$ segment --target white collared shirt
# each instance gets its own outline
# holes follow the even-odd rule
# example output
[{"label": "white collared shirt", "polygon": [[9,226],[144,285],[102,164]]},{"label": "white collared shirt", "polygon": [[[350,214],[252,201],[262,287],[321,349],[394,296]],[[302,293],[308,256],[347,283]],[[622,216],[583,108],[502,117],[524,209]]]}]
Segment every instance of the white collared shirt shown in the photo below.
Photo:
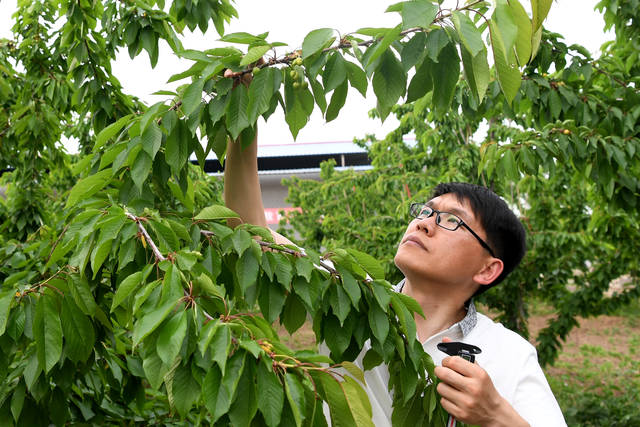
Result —
[{"label": "white collared shirt", "polygon": [[[493,321],[486,316],[476,312],[475,306],[471,300],[464,319],[445,330],[433,335],[423,342],[423,348],[432,358],[437,367],[447,355],[436,348],[445,335],[455,341],[460,341],[478,346],[483,351],[476,356],[476,362],[487,371],[496,389],[529,424],[533,427],[544,427],[567,426],[563,415],[538,362],[535,347],[516,333]],[[382,364],[365,372],[366,390],[372,406],[374,424],[378,427],[391,425],[392,399],[388,389],[389,372],[386,365]],[[368,340],[362,351],[354,363],[363,369],[362,359],[370,347]],[[404,281],[396,285],[396,292],[401,290]]]}]

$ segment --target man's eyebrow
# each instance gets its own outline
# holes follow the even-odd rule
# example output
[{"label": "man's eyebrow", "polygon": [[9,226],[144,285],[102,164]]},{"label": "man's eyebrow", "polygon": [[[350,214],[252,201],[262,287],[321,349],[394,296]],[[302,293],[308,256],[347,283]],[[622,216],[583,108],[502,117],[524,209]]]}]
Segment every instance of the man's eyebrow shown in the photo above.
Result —
[{"label": "man's eyebrow", "polygon": [[[470,218],[468,213],[466,211],[458,209],[458,208],[453,207],[451,208],[444,208],[443,211],[446,212],[452,213],[460,217],[466,222],[468,222]],[[434,202],[431,200],[424,204],[427,206],[435,209]]]}]

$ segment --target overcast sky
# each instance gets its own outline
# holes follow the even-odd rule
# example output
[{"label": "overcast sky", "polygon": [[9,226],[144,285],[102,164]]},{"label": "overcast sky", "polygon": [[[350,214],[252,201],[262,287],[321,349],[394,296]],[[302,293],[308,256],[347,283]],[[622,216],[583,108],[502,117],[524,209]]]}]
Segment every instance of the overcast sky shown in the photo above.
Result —
[{"label": "overcast sky", "polygon": [[[305,35],[313,28],[329,27],[345,33],[367,26],[394,26],[401,21],[397,13],[384,13],[386,7],[395,1],[367,0],[327,0],[319,1],[267,0],[237,0],[235,4],[240,18],[232,21],[226,32],[246,31],[254,34],[269,31],[268,41],[281,41],[289,44],[286,50],[299,48]],[[299,132],[297,142],[308,142],[348,141],[372,133],[382,137],[397,125],[391,116],[382,124],[377,120],[369,119],[367,112],[375,106],[375,98],[370,95],[366,99],[354,90],[350,90],[346,103],[337,119],[329,123],[325,123],[316,108],[308,125]],[[164,99],[150,94],[161,89],[172,89],[181,82],[166,84],[168,77],[191,66],[192,61],[180,61],[173,56],[167,45],[161,42],[161,53],[156,69],[151,69],[146,51],[131,61],[125,48],[119,55],[113,69],[127,93],[134,94],[150,104]],[[601,15],[593,10],[597,0],[562,0],[554,2],[545,25],[549,30],[563,34],[567,43],[578,43],[584,45],[596,56],[600,45],[605,41],[613,38],[612,33],[604,34],[603,29],[604,24]],[[278,144],[294,142],[282,115],[279,111],[270,118],[268,125],[260,124],[260,144]],[[211,27],[207,34],[185,32],[183,43],[186,48],[205,49],[219,45],[217,32]],[[0,0],[0,38],[11,38],[12,14],[16,8],[16,1]],[[530,2],[524,1],[523,6],[528,7]]]}]

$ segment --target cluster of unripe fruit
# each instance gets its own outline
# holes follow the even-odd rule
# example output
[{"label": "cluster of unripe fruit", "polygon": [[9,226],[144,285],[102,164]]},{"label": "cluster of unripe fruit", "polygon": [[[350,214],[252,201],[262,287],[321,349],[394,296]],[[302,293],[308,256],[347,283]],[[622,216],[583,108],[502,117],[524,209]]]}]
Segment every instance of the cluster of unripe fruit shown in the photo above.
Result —
[{"label": "cluster of unripe fruit", "polygon": [[301,58],[297,56],[291,63],[291,69],[288,73],[293,81],[292,85],[294,89],[301,89],[299,88],[305,89],[309,86],[304,76],[304,70],[302,67],[303,62]]}]

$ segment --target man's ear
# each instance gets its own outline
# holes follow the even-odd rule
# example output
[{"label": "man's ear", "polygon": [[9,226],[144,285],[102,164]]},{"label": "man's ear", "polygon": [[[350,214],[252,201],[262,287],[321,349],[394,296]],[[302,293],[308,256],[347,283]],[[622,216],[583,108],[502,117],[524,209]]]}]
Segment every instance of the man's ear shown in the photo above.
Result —
[{"label": "man's ear", "polygon": [[473,277],[474,281],[482,286],[483,285],[487,285],[491,283],[500,276],[504,268],[503,261],[495,257],[491,257],[483,267]]}]

